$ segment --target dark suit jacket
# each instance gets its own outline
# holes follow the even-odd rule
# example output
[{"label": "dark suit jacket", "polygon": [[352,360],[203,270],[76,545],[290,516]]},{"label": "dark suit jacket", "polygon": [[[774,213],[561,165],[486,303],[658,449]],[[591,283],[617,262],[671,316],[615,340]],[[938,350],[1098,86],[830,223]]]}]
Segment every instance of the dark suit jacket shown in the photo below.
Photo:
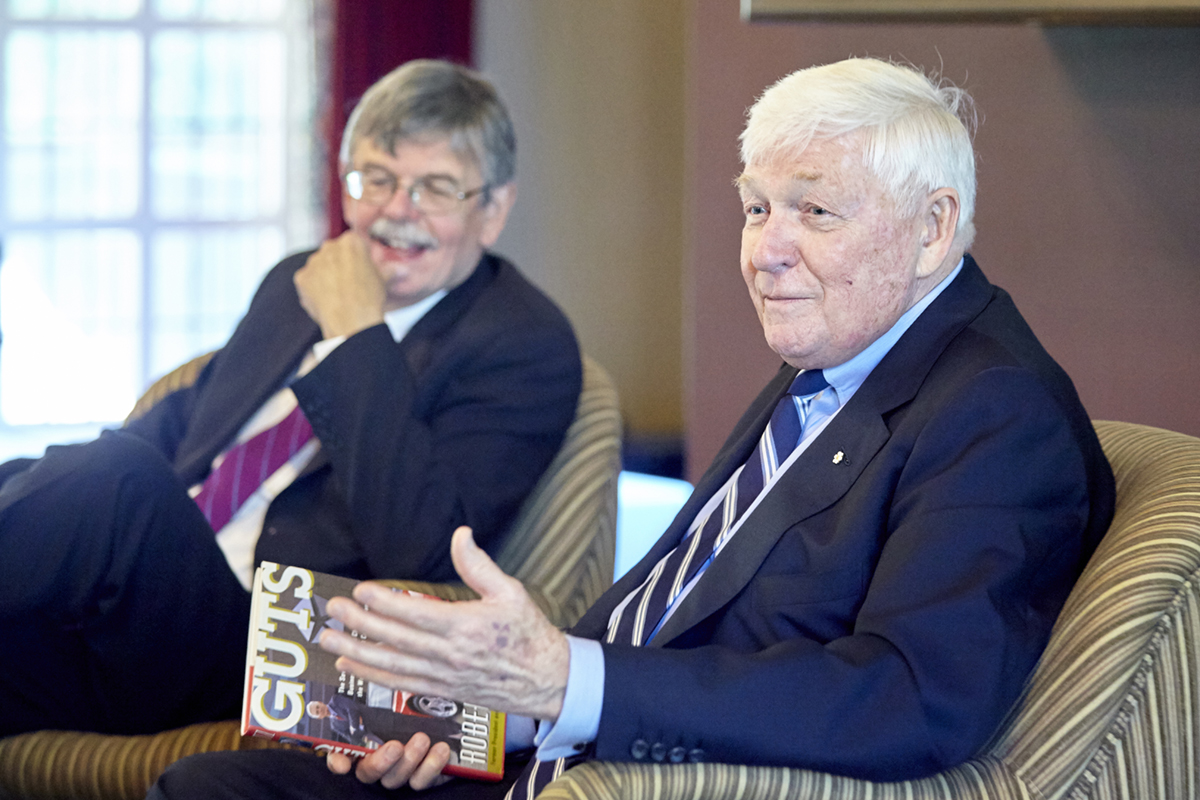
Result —
[{"label": "dark suit jacket", "polygon": [[[488,253],[466,281],[448,293],[397,344],[383,323],[349,337],[293,388],[321,443],[320,453],[297,480],[271,503],[255,557],[358,578],[453,579],[448,547],[451,531],[460,524],[472,525],[480,545],[494,554],[519,506],[555,454],[574,415],[581,383],[581,365],[576,339],[563,313],[504,260]],[[299,304],[292,277],[311,254],[301,253],[286,258],[267,275],[230,340],[205,368],[193,387],[172,394],[129,428],[161,449],[186,484],[197,483],[251,415],[292,376],[309,347],[321,338],[319,329]]]},{"label": "dark suit jacket", "polygon": [[[969,255],[960,275],[915,322],[844,407],[756,509],[646,648],[606,645],[604,701],[595,754],[600,760],[683,759],[807,767],[881,781],[924,775],[963,761],[984,744],[1016,697],[1040,653],[1068,591],[1110,520],[1114,493],[1111,471],[1070,381],[1038,343],[1005,292],[990,285]],[[748,455],[797,370],[785,366],[751,406],[671,527],[646,557],[590,610],[573,632],[600,639],[613,608],[679,540],[697,511]]]}]

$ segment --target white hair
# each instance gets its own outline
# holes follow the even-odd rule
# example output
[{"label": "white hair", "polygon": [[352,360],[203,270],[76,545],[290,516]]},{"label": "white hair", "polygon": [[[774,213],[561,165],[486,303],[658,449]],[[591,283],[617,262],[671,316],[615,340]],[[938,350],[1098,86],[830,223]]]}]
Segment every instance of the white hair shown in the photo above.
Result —
[{"label": "white hair", "polygon": [[779,153],[801,152],[813,139],[824,140],[855,133],[862,140],[864,165],[882,184],[900,208],[914,214],[925,196],[941,187],[955,188],[959,197],[959,215],[955,241],[965,248],[974,240],[973,219],[976,189],[975,160],[971,140],[976,121],[972,99],[965,91],[947,83],[936,83],[917,69],[870,58],[855,58],[793,72],[768,88],[748,111],[748,122],[740,138],[743,164],[760,163]]}]

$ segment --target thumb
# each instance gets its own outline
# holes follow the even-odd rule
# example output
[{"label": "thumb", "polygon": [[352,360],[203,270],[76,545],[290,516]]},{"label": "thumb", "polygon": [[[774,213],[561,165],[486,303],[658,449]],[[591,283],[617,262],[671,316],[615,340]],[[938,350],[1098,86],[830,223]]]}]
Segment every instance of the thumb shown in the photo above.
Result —
[{"label": "thumb", "polygon": [[478,593],[484,600],[508,593],[514,580],[504,573],[485,552],[474,543],[471,527],[461,526],[453,534],[451,544],[451,555],[456,571],[466,585]]}]

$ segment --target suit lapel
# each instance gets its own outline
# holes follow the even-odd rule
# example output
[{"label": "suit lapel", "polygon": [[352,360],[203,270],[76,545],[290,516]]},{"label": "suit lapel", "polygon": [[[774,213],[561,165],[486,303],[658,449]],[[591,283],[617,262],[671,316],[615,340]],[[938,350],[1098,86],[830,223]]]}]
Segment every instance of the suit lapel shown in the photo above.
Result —
[{"label": "suit lapel", "polygon": [[[845,406],[765,496],[651,642],[651,646],[663,646],[726,604],[748,585],[778,540],[791,528],[842,499],[891,435],[884,418],[894,409],[911,401],[947,344],[987,306],[993,290],[969,255],[959,276],[909,328]],[[749,438],[752,448],[769,420],[770,411],[756,416],[754,425],[727,455],[726,476],[749,455],[743,439]],[[786,389],[787,383],[777,389],[776,400]]]},{"label": "suit lapel", "polygon": [[465,281],[450,291],[423,316],[404,337],[399,344],[405,360],[413,375],[419,379],[433,365],[440,347],[444,344],[451,329],[457,326],[465,330],[476,322],[469,311],[492,283],[500,277],[502,261],[491,254],[484,254],[475,269]]},{"label": "suit lapel", "polygon": [[853,399],[798,458],[743,521],[740,528],[652,641],[651,646],[661,646],[720,608],[748,585],[771,550],[788,529],[832,505],[844,496],[870,461],[887,440],[889,433],[879,413],[853,413]]},{"label": "suit lapel", "polygon": [[234,438],[242,426],[294,372],[305,354],[320,338],[320,329],[300,307],[293,291],[290,304],[296,307],[273,319],[271,325],[258,325],[254,331],[239,332],[217,356],[212,364],[213,374],[207,377],[211,390],[204,393],[191,418],[188,431],[177,452],[177,470],[190,483],[206,474],[213,458]]},{"label": "suit lapel", "polygon": [[752,403],[718,453],[673,521],[641,560],[630,569],[594,604],[572,630],[578,635],[600,638],[606,629],[609,616],[622,599],[642,583],[656,564],[680,542],[697,515],[708,501],[724,484],[735,469],[744,462],[758,442],[779,398],[798,374],[796,369],[784,364],[777,374]]}]

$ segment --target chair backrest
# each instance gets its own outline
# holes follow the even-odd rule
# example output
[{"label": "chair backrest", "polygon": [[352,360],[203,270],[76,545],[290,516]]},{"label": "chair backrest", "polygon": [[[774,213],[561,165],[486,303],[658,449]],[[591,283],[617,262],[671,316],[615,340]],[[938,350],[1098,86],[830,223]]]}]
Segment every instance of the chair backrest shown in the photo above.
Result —
[{"label": "chair backrest", "polygon": [[144,415],[157,403],[172,392],[192,385],[203,368],[217,351],[211,351],[193,358],[154,381],[139,398],[125,419],[126,424]]},{"label": "chair backrest", "polygon": [[522,507],[496,562],[501,568],[541,594],[542,607],[555,624],[567,628],[612,584],[616,538],[617,488],[620,465],[621,423],[617,393],[610,378],[601,366],[585,354],[583,358],[583,384],[575,420],[569,428],[562,447]]},{"label": "chair backrest", "polygon": [[1047,648],[1022,699],[990,750],[1037,797],[1200,798],[1200,453],[1200,439],[1160,429],[1122,422],[1095,422],[1096,430],[1116,476],[1117,494],[1114,520],[1064,607]]}]

